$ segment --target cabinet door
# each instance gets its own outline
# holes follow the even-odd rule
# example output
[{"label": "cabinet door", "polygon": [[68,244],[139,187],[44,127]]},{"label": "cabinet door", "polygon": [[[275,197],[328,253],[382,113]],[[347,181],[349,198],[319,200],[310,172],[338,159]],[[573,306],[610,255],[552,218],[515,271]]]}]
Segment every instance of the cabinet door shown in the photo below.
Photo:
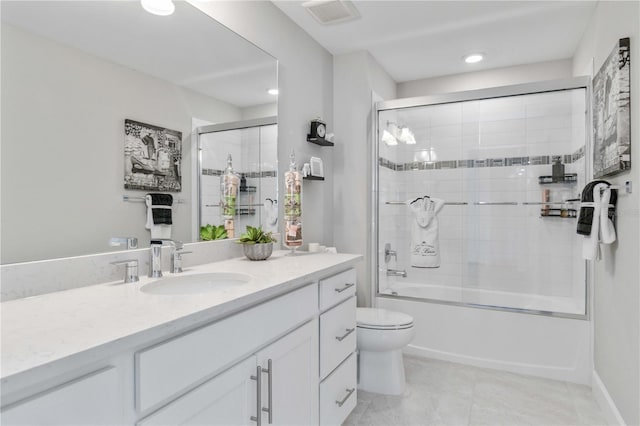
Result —
[{"label": "cabinet door", "polygon": [[[270,368],[270,372],[263,373],[262,386],[262,406],[272,413],[262,412],[262,425],[268,424],[283,425],[317,425],[319,417],[318,410],[318,403],[319,399],[318,390],[319,383],[318,378],[318,321],[314,319],[257,353],[258,363],[265,371]],[[269,374],[271,375],[271,386],[269,386]]]},{"label": "cabinet door", "polygon": [[217,376],[139,422],[139,426],[164,425],[246,425],[255,424],[250,417],[255,416],[256,386],[256,381],[250,378],[256,374],[256,357],[251,357]]},{"label": "cabinet door", "polygon": [[123,413],[122,400],[119,394],[119,384],[117,371],[112,366],[64,384],[56,388],[47,390],[25,401],[20,402],[4,409],[1,414],[3,425],[80,425],[84,426],[93,425],[109,425],[122,424],[122,417]]}]

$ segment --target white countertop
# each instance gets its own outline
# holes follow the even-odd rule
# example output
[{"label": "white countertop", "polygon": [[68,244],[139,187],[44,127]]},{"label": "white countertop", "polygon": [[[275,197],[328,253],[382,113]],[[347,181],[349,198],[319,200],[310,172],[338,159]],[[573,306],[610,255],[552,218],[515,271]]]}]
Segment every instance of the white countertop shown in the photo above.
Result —
[{"label": "white countertop", "polygon": [[[142,277],[138,283],[125,284],[121,281],[95,285],[1,303],[2,341],[0,364],[0,376],[3,382],[22,373],[61,361],[76,362],[80,356],[91,357],[107,356],[149,340],[158,338],[229,315],[309,283],[315,274],[331,275],[353,265],[362,259],[361,255],[304,253],[294,256],[286,256],[287,251],[276,251],[268,261],[252,262],[243,257],[189,268],[179,275],[212,272],[243,272],[255,278],[247,284],[234,288],[188,295],[154,295],[141,292],[140,287],[156,279]],[[165,277],[175,276],[165,272]]]}]

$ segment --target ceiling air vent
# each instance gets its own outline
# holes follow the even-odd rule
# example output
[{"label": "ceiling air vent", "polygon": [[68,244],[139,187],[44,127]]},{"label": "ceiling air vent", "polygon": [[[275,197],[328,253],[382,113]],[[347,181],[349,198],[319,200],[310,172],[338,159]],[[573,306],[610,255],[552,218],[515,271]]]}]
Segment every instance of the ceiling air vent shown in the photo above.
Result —
[{"label": "ceiling air vent", "polygon": [[351,1],[345,0],[315,0],[305,2],[302,6],[306,8],[313,17],[320,23],[324,25],[336,24],[356,19],[361,16]]}]

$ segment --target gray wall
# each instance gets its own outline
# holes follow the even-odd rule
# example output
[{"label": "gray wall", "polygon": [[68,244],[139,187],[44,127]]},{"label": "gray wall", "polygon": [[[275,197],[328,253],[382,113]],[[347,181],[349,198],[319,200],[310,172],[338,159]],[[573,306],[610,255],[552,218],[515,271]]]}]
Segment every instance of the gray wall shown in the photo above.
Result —
[{"label": "gray wall", "polygon": [[334,196],[336,208],[334,213],[333,232],[335,244],[339,251],[365,254],[366,261],[358,264],[358,306],[371,306],[370,296],[371,286],[370,266],[371,258],[368,252],[368,246],[371,236],[371,161],[372,95],[373,91],[384,99],[394,99],[396,86],[390,76],[381,68],[367,51],[334,56],[334,74],[335,128],[338,142],[335,148],[335,175]]},{"label": "gray wall", "polygon": [[[326,121],[328,132],[334,132],[333,113],[333,90],[332,55],[321,46],[270,2],[258,1],[233,1],[193,2],[193,4],[226,26],[278,59],[279,63],[278,77],[280,93],[278,97],[278,119],[279,167],[280,175],[288,169],[290,152],[294,148],[299,167],[312,156],[321,157],[324,163],[325,181],[305,181],[303,191],[303,238],[305,242],[319,242],[326,245],[333,245],[332,222],[334,212],[333,193],[334,174],[333,170],[334,148],[322,147],[306,142],[310,119],[321,117]],[[342,211],[340,206],[336,206],[336,215]],[[280,178],[280,192],[284,188]]]},{"label": "gray wall", "polygon": [[632,170],[606,179],[619,184],[631,179],[635,186],[633,194],[623,194],[618,197],[617,242],[605,248],[602,260],[594,263],[594,357],[595,369],[626,423],[630,425],[640,425],[640,262],[640,197],[638,189],[640,174],[640,64],[638,60],[640,56],[640,3],[636,2],[599,2],[593,17],[574,57],[573,69],[575,74],[591,74],[597,71],[620,38],[627,37],[631,38],[631,79],[631,104]]},{"label": "gray wall", "polygon": [[192,116],[214,122],[234,121],[240,119],[240,112],[236,107],[179,87],[164,81],[4,24],[2,28],[2,152],[1,177],[2,207],[2,264],[30,260],[62,257],[109,251],[108,238],[114,236],[137,236],[142,244],[149,241],[149,232],[145,230],[146,210],[143,203],[122,202],[124,171],[124,117],[181,131],[183,138],[182,192],[176,195],[187,202],[175,205],[173,237],[183,241],[191,241],[191,188],[190,137]]}]

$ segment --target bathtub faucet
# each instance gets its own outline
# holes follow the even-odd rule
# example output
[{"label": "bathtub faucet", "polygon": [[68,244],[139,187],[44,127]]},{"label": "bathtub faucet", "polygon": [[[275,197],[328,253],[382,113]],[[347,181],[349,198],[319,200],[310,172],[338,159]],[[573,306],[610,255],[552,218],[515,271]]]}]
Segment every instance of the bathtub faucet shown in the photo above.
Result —
[{"label": "bathtub faucet", "polygon": [[404,278],[408,277],[407,276],[407,274],[405,270],[399,270],[391,269],[387,269],[386,274],[388,276],[400,276]]}]

